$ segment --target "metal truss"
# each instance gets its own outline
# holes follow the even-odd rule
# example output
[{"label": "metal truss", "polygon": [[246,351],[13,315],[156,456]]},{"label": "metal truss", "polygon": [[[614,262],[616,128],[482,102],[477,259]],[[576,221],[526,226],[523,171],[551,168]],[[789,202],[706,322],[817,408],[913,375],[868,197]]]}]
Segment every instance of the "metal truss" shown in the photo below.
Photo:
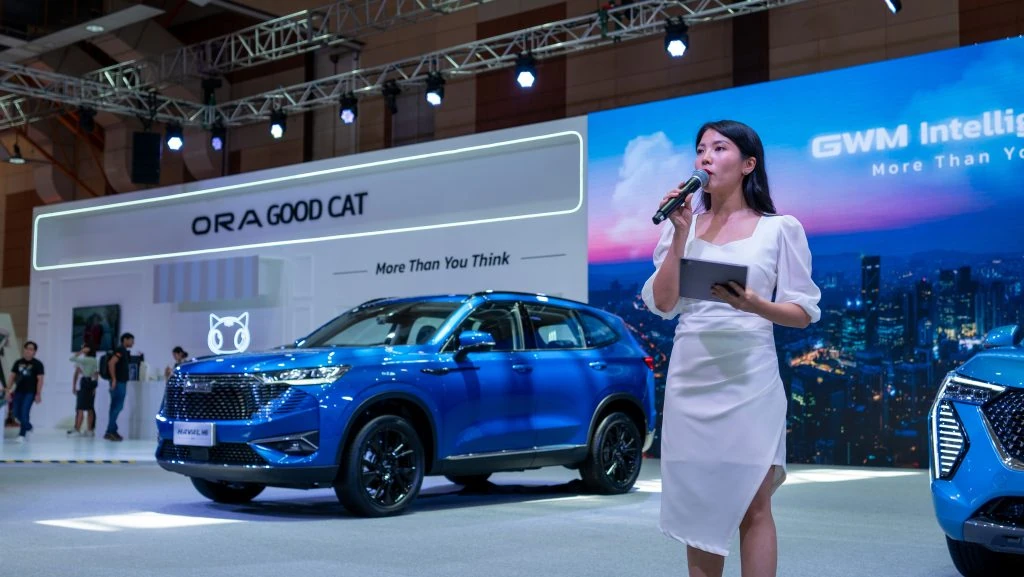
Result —
[{"label": "metal truss", "polygon": [[[115,82],[117,77],[79,79],[12,64],[0,63],[0,89],[15,94],[0,99],[0,130],[35,120],[23,101],[27,97],[169,122],[210,126],[217,120],[228,127],[267,120],[274,109],[290,113],[337,105],[341,96],[350,92],[365,97],[381,93],[386,82],[407,88],[425,85],[428,75],[435,72],[451,79],[513,66],[519,54],[529,53],[539,60],[662,33],[669,18],[681,18],[690,24],[725,19],[802,2],[807,0],[642,0],[581,16],[469,43],[406,60],[371,68],[357,70],[216,105],[203,105],[133,88],[130,81]],[[474,4],[480,0],[429,2],[410,0],[409,4],[437,7]],[[370,0],[364,5],[383,4],[388,0]]]},{"label": "metal truss", "polygon": [[18,96],[0,97],[0,129],[6,129],[12,127],[28,124],[38,119],[63,111],[64,107],[63,103],[37,99],[32,99]]},{"label": "metal truss", "polygon": [[668,18],[683,18],[688,24],[724,19],[801,2],[806,0],[696,0],[680,1],[644,0],[600,11],[596,13],[547,24],[427,54],[420,57],[366,69],[357,70],[225,103],[217,109],[224,125],[245,124],[268,118],[271,111],[299,112],[337,104],[341,96],[349,92],[359,95],[379,94],[386,83],[393,82],[399,87],[424,85],[429,74],[436,72],[451,78],[513,66],[519,54],[529,53],[538,59],[556,56],[662,33]]},{"label": "metal truss", "polygon": [[117,89],[140,89],[153,86],[160,87],[192,77],[214,76],[315,50],[326,46],[343,45],[358,48],[356,40],[399,25],[417,22],[439,15],[451,13],[492,1],[488,0],[361,0],[357,3],[345,0],[321,8],[306,10],[272,20],[226,35],[171,51],[149,60],[129,61],[95,71],[86,76],[87,80],[106,84]]},{"label": "metal truss", "polygon": [[43,110],[33,106],[30,100],[42,100],[58,105],[71,106],[84,106],[117,114],[137,116],[144,119],[185,124],[203,123],[214,113],[211,107],[180,99],[168,98],[157,93],[134,90],[116,90],[105,84],[11,63],[0,62],[0,89],[13,94],[0,98],[0,129],[34,121],[60,109],[57,105]]}]

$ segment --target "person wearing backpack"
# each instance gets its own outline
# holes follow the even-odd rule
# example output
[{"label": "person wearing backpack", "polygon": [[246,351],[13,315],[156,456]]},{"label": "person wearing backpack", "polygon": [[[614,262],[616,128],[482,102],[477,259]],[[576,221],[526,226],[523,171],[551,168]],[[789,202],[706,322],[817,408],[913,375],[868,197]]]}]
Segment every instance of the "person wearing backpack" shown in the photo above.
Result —
[{"label": "person wearing backpack", "polygon": [[[96,357],[96,350],[87,342],[70,360],[75,366],[75,371],[72,381],[72,392],[76,398],[76,412],[74,429],[67,431],[67,436],[94,436],[96,417],[94,403],[97,386],[97,375],[99,371],[99,363]],[[82,429],[84,420],[87,430]]]},{"label": "person wearing backpack", "polygon": [[134,345],[134,336],[130,333],[125,333],[121,336],[119,348],[115,349],[112,355],[108,355],[104,358],[110,378],[110,408],[108,425],[103,439],[118,442],[123,441],[123,437],[118,432],[117,419],[123,408],[129,379],[129,362],[130,350]]}]

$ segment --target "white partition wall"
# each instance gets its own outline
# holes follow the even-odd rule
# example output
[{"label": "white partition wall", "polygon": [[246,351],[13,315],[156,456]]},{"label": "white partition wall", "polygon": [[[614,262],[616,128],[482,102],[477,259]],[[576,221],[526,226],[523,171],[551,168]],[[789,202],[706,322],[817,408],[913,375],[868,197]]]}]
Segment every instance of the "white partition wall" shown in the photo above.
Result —
[{"label": "white partition wall", "polygon": [[[152,397],[158,403],[164,368],[171,364],[171,349],[179,344],[194,356],[269,348],[293,341],[350,307],[375,297],[476,291],[487,289],[533,291],[587,300],[586,118],[576,118],[112,197],[38,208],[34,216],[29,338],[37,341],[47,375],[42,404],[33,408],[33,422],[39,430],[62,428],[73,415],[70,356],[85,334],[133,332],[137,340],[133,352],[145,354],[144,390],[153,393],[143,406],[128,399],[121,429],[133,421],[147,431],[152,427]],[[109,395],[102,383],[97,398],[98,428],[105,428]]]}]

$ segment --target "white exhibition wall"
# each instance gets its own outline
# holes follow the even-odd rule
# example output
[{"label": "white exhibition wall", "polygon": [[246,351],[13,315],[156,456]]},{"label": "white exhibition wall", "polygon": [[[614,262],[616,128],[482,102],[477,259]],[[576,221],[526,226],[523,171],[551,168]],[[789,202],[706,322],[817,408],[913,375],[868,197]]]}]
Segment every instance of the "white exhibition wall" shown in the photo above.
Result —
[{"label": "white exhibition wall", "polygon": [[[586,118],[581,117],[128,194],[37,208],[34,217],[29,339],[37,341],[47,374],[42,403],[33,409],[32,422],[40,430],[63,428],[73,416],[71,351],[81,346],[81,326],[73,338],[73,311],[82,307],[106,307],[119,313],[118,332],[132,332],[137,340],[132,354],[145,354],[147,396],[158,399],[173,346],[182,346],[193,356],[240,350],[261,350],[290,342],[353,306],[375,297],[468,292],[489,289],[541,292],[581,300],[587,299]],[[105,428],[109,397],[102,385],[97,396],[97,428]],[[149,428],[153,413],[132,416],[131,388],[122,423],[134,419]]]}]

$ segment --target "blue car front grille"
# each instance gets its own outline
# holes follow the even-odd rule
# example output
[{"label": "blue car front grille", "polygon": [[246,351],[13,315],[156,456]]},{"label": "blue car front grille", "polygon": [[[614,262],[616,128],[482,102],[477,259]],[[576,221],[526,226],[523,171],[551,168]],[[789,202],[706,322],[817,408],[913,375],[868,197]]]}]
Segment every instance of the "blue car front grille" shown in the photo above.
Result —
[{"label": "blue car front grille", "polygon": [[213,464],[234,465],[266,465],[267,461],[262,457],[251,447],[244,443],[221,443],[208,448],[176,445],[170,440],[161,441],[158,458],[163,461],[193,462]]},{"label": "blue car front grille", "polygon": [[985,405],[982,410],[993,430],[999,443],[1006,455],[1019,461],[1024,461],[1024,390],[1010,390]]},{"label": "blue car front grille", "polygon": [[171,420],[208,420],[223,421],[265,418],[274,413],[291,387],[287,385],[264,383],[249,375],[175,375],[167,382],[161,415]]}]

